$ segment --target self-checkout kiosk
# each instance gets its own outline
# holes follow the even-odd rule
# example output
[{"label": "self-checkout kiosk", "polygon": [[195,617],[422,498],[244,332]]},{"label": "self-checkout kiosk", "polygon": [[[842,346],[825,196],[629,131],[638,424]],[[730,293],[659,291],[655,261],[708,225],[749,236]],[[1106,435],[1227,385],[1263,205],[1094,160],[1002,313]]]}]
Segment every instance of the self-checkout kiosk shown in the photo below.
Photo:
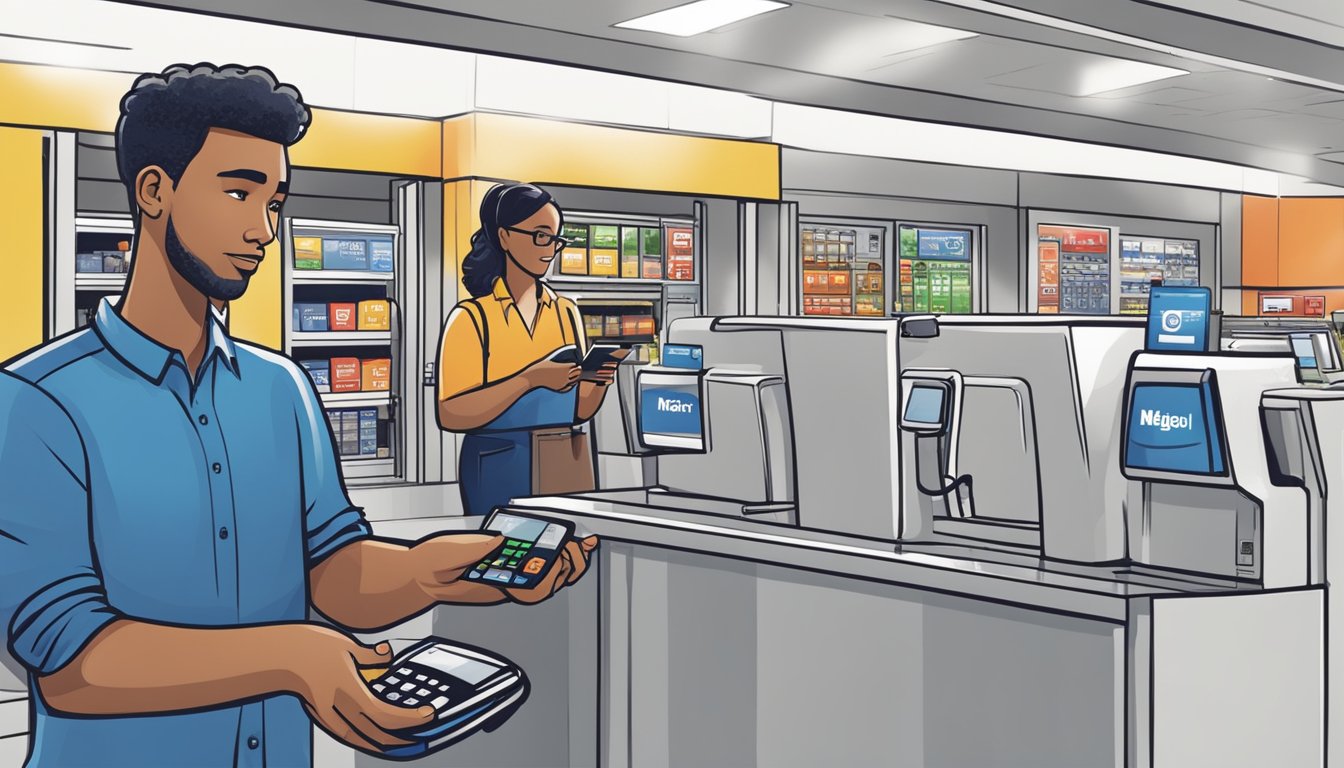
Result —
[{"label": "self-checkout kiosk", "polygon": [[1333,323],[1322,320],[1295,318],[1234,317],[1225,319],[1221,336],[1221,350],[1246,354],[1271,354],[1292,355],[1297,361],[1298,378],[1301,383],[1311,385],[1344,383],[1344,357],[1341,353],[1337,333]]},{"label": "self-checkout kiosk", "polygon": [[794,445],[786,381],[781,372],[764,370],[759,357],[735,367],[705,366],[704,350],[700,345],[669,343],[663,346],[666,365],[642,367],[634,376],[632,423],[636,442],[657,460],[657,482],[646,490],[649,506],[739,516],[777,523],[796,524]]}]

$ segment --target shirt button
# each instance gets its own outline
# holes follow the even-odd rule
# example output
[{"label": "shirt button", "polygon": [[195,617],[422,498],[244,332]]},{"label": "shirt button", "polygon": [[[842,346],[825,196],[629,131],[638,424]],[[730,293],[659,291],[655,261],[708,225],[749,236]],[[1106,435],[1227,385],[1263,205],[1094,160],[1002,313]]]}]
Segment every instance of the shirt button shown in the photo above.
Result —
[{"label": "shirt button", "polygon": [[219,463],[215,463],[212,465],[212,469],[215,474],[220,474],[222,470],[222,465]]},{"label": "shirt button", "polygon": [[254,750],[258,748],[259,744],[259,740],[254,736],[248,738],[247,744],[248,748]]},{"label": "shirt button", "polygon": [[199,423],[204,426],[204,425],[208,425],[209,421],[208,416],[203,414],[199,416]]},{"label": "shirt button", "polygon": [[228,538],[229,534],[227,527],[221,527],[219,531],[219,539],[225,540]]}]

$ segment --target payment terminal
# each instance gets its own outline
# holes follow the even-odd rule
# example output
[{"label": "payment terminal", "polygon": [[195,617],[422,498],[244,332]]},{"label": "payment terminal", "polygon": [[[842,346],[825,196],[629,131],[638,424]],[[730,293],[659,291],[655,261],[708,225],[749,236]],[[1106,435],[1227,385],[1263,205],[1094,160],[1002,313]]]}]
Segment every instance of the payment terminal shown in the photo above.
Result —
[{"label": "payment terminal", "polygon": [[499,587],[526,589],[537,586],[545,577],[558,558],[566,542],[573,536],[574,526],[571,522],[511,511],[507,512],[495,510],[485,522],[480,530],[499,534],[505,538],[500,546],[466,573],[466,578]]},{"label": "payment terminal", "polygon": [[393,704],[410,707],[431,706],[435,711],[434,722],[420,728],[394,734],[416,743],[384,750],[383,756],[398,759],[414,759],[451,745],[480,730],[493,731],[505,722],[525,701],[530,691],[529,681],[521,668],[501,656],[482,649],[430,636],[395,657],[388,669],[372,679],[369,684],[377,696]]}]

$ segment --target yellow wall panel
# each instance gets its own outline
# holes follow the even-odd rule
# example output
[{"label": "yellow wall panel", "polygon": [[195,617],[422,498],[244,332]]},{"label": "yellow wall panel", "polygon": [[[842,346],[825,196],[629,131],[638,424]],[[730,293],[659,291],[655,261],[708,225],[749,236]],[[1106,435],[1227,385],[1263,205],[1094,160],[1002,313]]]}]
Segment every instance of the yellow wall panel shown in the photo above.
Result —
[{"label": "yellow wall panel", "polygon": [[[301,167],[362,171],[438,178],[441,170],[442,124],[439,120],[356,113],[312,108],[313,120],[305,137],[291,149],[291,162]],[[115,129],[121,98],[134,83],[135,75],[68,68],[0,63],[0,124],[95,131],[109,133]]]},{"label": "yellow wall panel", "polygon": [[5,63],[0,63],[0,123],[103,132],[113,132],[118,117],[120,99],[134,82],[135,75],[56,67]]},{"label": "yellow wall panel", "polygon": [[476,150],[475,139],[477,122],[475,114],[468,114],[444,120],[442,134],[443,144],[441,153],[442,157],[441,179],[456,179],[470,176]]},{"label": "yellow wall panel", "polygon": [[0,127],[0,157],[4,164],[3,182],[0,186],[0,232],[5,232],[4,275],[0,282],[0,361],[8,359],[44,341],[44,268],[45,264],[43,222],[43,137],[41,131]]},{"label": "yellow wall panel", "polygon": [[495,183],[475,179],[444,183],[444,201],[443,236],[444,252],[443,273],[447,282],[444,286],[444,300],[455,302],[470,297],[461,281],[461,264],[471,249],[471,237],[479,227],[479,207],[486,193]]},{"label": "yellow wall panel", "polygon": [[291,163],[298,166],[439,178],[441,170],[442,122],[435,120],[345,112],[314,108],[312,122],[307,133],[290,151]]},{"label": "yellow wall panel", "polygon": [[279,351],[283,350],[283,335],[282,331],[283,307],[282,274],[284,268],[282,243],[277,238],[265,250],[265,257],[251,279],[246,294],[229,304],[229,329],[232,336]]},{"label": "yellow wall panel", "polygon": [[475,115],[474,156],[470,169],[457,168],[455,175],[595,187],[776,200],[780,198],[780,157],[778,144],[697,137],[485,113]]}]

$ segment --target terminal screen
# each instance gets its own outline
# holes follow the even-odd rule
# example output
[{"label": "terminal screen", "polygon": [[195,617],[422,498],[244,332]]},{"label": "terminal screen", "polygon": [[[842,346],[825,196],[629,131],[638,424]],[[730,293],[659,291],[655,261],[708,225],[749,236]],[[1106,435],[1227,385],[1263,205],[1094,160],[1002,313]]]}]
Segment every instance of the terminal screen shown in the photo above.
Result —
[{"label": "terminal screen", "polygon": [[1128,419],[1124,461],[1127,467],[1133,469],[1200,475],[1224,475],[1224,442],[1221,423],[1214,407],[1211,387],[1207,384],[1189,383],[1171,384],[1146,383],[1133,386]]},{"label": "terminal screen", "polygon": [[660,383],[640,386],[640,429],[646,445],[695,448],[703,438],[703,419],[699,379],[693,379],[685,383]]},{"label": "terminal screen", "polygon": [[1294,355],[1297,357],[1298,366],[1303,369],[1315,369],[1319,367],[1316,350],[1311,335],[1294,335],[1291,342]]},{"label": "terminal screen", "polygon": [[445,649],[431,646],[407,660],[411,662],[435,669],[465,681],[472,685],[477,685],[499,671],[500,667],[453,653]]},{"label": "terminal screen", "polygon": [[1154,286],[1151,290],[1147,328],[1146,349],[1151,350],[1164,350],[1201,352],[1208,350],[1209,320],[1211,305],[1211,293],[1207,288],[1190,287]]},{"label": "terminal screen", "polygon": [[915,425],[926,425],[930,427],[942,427],[943,421],[946,390],[940,386],[927,386],[913,385],[906,404],[903,420],[908,424]]}]

